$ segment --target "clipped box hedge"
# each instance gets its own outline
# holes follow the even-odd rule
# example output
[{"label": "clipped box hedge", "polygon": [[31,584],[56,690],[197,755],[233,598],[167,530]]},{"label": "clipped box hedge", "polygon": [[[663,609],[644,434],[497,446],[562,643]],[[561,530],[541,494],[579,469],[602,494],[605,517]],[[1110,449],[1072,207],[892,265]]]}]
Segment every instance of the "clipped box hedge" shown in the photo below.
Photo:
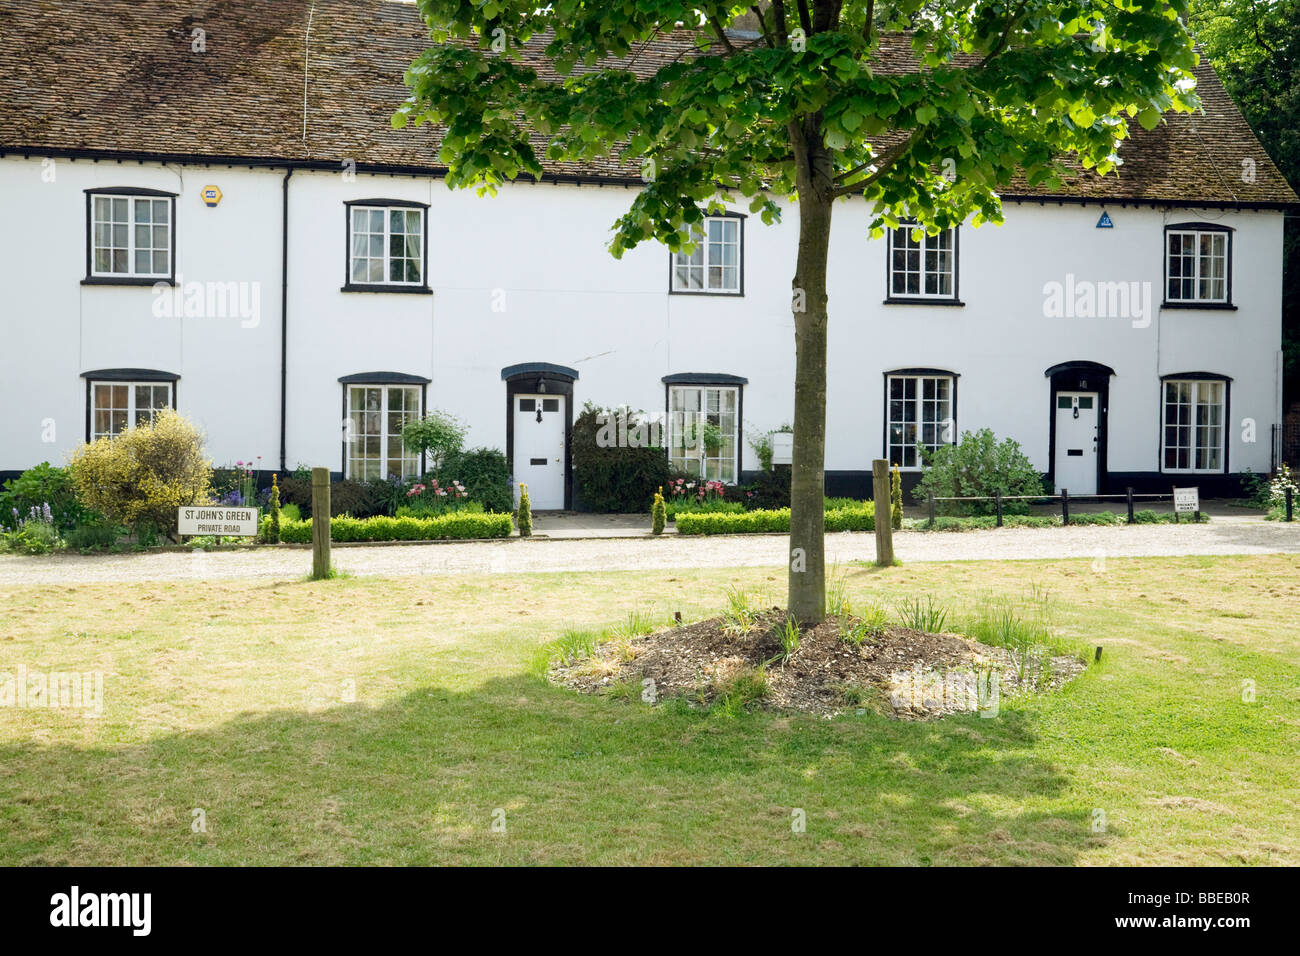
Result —
[{"label": "clipped box hedge", "polygon": [[[767,510],[755,510],[742,513],[701,513],[683,512],[678,514],[676,524],[678,534],[697,535],[760,533],[788,533],[790,526],[790,508]],[[825,530],[829,532],[842,531],[874,531],[874,502],[866,501],[850,506],[825,509]]]},{"label": "clipped box hedge", "polygon": [[[344,515],[331,519],[331,540],[337,542],[415,541],[423,540],[500,538],[509,536],[514,529],[510,514],[461,512],[429,517],[396,517],[379,516],[361,519]],[[295,521],[281,520],[281,541],[288,543],[310,543],[312,539],[312,524],[310,520]],[[263,541],[269,535],[270,516],[262,518],[261,530]]]}]

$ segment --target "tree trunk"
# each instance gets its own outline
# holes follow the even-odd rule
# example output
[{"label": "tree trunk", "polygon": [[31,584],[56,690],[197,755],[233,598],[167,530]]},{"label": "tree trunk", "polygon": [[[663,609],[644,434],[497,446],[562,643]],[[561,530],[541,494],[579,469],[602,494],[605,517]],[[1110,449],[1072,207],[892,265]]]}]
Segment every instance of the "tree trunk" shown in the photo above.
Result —
[{"label": "tree trunk", "polygon": [[824,480],[827,360],[827,268],[832,206],[831,194],[832,163],[820,139],[820,131],[813,127],[804,129],[803,141],[794,144],[798,165],[799,244],[792,305],[796,345],[795,398],[791,495],[790,556],[788,609],[791,616],[804,626],[819,624],[825,617]]}]

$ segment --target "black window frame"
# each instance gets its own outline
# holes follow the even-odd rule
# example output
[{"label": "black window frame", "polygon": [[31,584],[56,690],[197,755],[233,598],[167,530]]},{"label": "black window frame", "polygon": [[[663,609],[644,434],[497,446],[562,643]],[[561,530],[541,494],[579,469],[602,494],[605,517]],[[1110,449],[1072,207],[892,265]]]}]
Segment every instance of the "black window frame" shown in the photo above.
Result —
[{"label": "black window frame", "polygon": [[[882,304],[891,305],[927,305],[945,307],[960,307],[966,305],[959,297],[960,283],[960,224],[949,228],[953,235],[953,288],[951,296],[897,295],[893,294],[893,258],[895,230],[886,230],[885,275],[885,297]],[[899,229],[917,227],[915,219],[899,223]]]},{"label": "black window frame", "polygon": [[95,384],[170,384],[170,406],[174,412],[178,408],[179,374],[156,369],[134,368],[110,368],[87,371],[80,374],[86,384],[84,433],[86,443],[92,442],[93,391]]},{"label": "black window frame", "polygon": [[[85,197],[85,275],[81,281],[81,285],[120,286],[154,286],[160,283],[175,286],[178,233],[176,192],[143,187],[119,187],[93,187],[83,190]],[[110,196],[125,198],[169,199],[169,273],[165,276],[140,276],[132,274],[116,274],[96,275],[93,271],[93,202],[95,196]],[[127,228],[134,226],[132,221]]]},{"label": "black window frame", "polygon": [[[733,482],[722,482],[730,487],[743,483],[744,402],[745,390],[749,383],[748,377],[725,373],[675,373],[661,377],[665,388],[664,417],[664,450],[671,467],[672,457],[671,428],[671,392],[673,388],[735,388],[737,393],[736,411],[735,478]],[[701,474],[699,481],[713,480]]]},{"label": "black window frame", "polygon": [[[1238,311],[1238,307],[1233,302],[1234,228],[1223,224],[1197,221],[1165,223],[1162,233],[1162,292],[1160,309],[1165,310],[1185,309],[1190,310]],[[1192,300],[1172,300],[1168,298],[1169,268],[1169,235],[1170,231],[1218,232],[1226,234],[1225,289],[1225,298],[1223,302]]]},{"label": "black window frame", "polygon": [[[710,291],[706,289],[694,290],[675,288],[675,257],[678,253],[668,249],[668,294],[680,296],[702,296],[714,298],[743,298],[745,294],[745,266],[746,254],[745,223],[747,215],[738,211],[728,210],[720,213],[706,214],[701,225],[712,219],[733,218],[739,220],[738,233],[738,289],[732,290]],[[705,264],[706,276],[708,266]]]},{"label": "black window frame", "polygon": [[[1163,374],[1159,376],[1157,453],[1160,474],[1176,477],[1204,475],[1230,475],[1231,391],[1232,377],[1224,374],[1205,371],[1191,371]],[[1167,469],[1165,462],[1165,438],[1167,406],[1166,399],[1166,383],[1179,381],[1203,382],[1219,382],[1223,384],[1223,399],[1221,429],[1221,467],[1217,469]],[[1190,447],[1194,458],[1196,447],[1194,443]]]},{"label": "black window frame", "polygon": [[[948,369],[932,367],[906,367],[883,371],[882,393],[883,397],[882,412],[883,425],[882,432],[882,457],[892,469],[894,465],[890,456],[890,378],[948,378],[951,382],[951,394],[950,407],[952,423],[952,435],[948,444],[954,446],[958,444],[958,396],[960,373]],[[899,462],[898,467],[901,472],[920,472],[925,469],[918,459],[918,465],[907,466]]]},{"label": "black window frame", "polygon": [[[341,464],[340,475],[345,480],[360,480],[349,474],[348,440],[346,423],[350,421],[349,392],[351,387],[376,388],[401,387],[416,387],[420,389],[417,419],[427,414],[427,389],[432,379],[414,374],[386,371],[374,371],[343,376],[337,379],[342,391],[341,436]],[[426,455],[421,452],[416,478],[423,476],[427,469]]]},{"label": "black window frame", "polygon": [[[428,271],[429,204],[412,200],[384,198],[366,198],[345,201],[344,283],[339,291],[349,293],[385,293],[431,295]],[[384,208],[386,212],[391,209],[420,209],[422,213],[422,249],[421,282],[417,284],[400,284],[389,281],[378,283],[359,283],[351,280],[352,210],[356,206]]]}]

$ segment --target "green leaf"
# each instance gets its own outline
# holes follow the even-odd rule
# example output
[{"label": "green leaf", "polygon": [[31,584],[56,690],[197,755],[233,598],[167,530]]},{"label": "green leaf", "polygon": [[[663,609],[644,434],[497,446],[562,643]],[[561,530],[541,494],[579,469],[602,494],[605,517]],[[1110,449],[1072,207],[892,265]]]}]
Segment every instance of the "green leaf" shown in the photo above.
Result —
[{"label": "green leaf", "polygon": [[1096,120],[1096,113],[1085,103],[1081,103],[1076,105],[1070,109],[1069,114],[1071,120],[1081,127],[1091,127]]}]

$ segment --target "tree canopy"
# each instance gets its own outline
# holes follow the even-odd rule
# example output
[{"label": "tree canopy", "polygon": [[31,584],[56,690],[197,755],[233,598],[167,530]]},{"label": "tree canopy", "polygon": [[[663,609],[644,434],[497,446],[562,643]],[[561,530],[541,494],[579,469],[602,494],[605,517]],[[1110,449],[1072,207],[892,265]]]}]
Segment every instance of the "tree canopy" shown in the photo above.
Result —
[{"label": "tree canopy", "polygon": [[[651,237],[677,248],[716,197],[742,199],[768,222],[780,213],[773,197],[797,196],[800,133],[813,127],[830,158],[811,186],[830,198],[861,193],[876,209],[873,232],[913,217],[935,231],[965,221],[1000,220],[998,193],[1019,174],[1031,188],[1058,183],[1064,156],[1104,174],[1121,161],[1116,152],[1134,118],[1149,129],[1165,110],[1191,110],[1197,105],[1190,71],[1196,59],[1182,21],[1185,0],[1045,0],[778,2],[759,6],[638,0],[615,4],[560,0],[541,7],[531,0],[420,0],[420,8],[437,42],[413,63],[406,78],[413,95],[394,118],[395,124],[432,122],[447,127],[440,150],[450,185],[491,189],[518,176],[541,176],[541,158],[583,163],[611,155],[645,172],[646,185],[620,220],[610,249],[617,254]],[[682,53],[668,62],[645,62],[647,44],[676,38]],[[546,139],[540,157],[534,131]]]}]

